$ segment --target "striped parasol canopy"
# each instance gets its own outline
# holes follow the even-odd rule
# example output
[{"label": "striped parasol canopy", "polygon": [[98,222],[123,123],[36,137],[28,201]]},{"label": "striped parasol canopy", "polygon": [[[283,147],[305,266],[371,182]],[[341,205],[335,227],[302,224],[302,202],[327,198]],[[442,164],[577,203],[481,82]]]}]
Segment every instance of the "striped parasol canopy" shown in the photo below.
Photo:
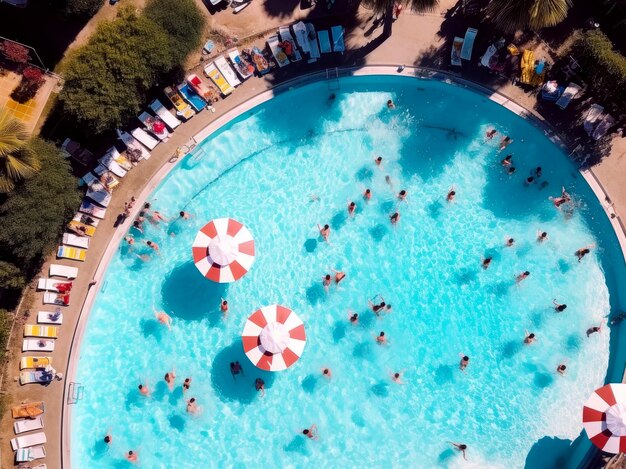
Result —
[{"label": "striped parasol canopy", "polygon": [[626,384],[607,384],[596,390],[586,402],[583,409],[583,425],[591,442],[603,451],[614,454],[626,452]]},{"label": "striped parasol canopy", "polygon": [[306,343],[306,335],[304,325],[298,316],[289,308],[279,305],[270,305],[259,309],[250,316],[245,324],[242,336],[242,342],[245,354],[256,367],[269,371],[280,371],[286,369],[295,363],[300,357]]},{"label": "striped parasol canopy", "polygon": [[255,255],[255,244],[251,234],[245,226],[232,218],[219,218],[209,222],[198,232],[192,247],[194,262],[199,271],[207,278],[215,282],[224,283],[236,281],[249,271],[254,261]]}]

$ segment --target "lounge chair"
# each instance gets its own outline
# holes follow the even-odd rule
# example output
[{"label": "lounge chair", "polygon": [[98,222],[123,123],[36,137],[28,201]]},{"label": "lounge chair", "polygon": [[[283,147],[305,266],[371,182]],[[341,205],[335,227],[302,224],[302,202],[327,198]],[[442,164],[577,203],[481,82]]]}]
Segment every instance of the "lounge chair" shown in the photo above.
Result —
[{"label": "lounge chair", "polygon": [[268,38],[267,41],[268,46],[271,52],[279,67],[281,68],[290,64],[290,61],[287,55],[279,45],[278,37],[275,35]]},{"label": "lounge chair", "polygon": [[29,339],[24,339],[23,341],[22,352],[53,352],[55,345],[55,339],[41,339],[31,338]]},{"label": "lounge chair", "polygon": [[207,102],[193,90],[189,84],[185,82],[185,83],[178,85],[177,89],[184,98],[193,108],[196,112],[200,112],[207,106]]},{"label": "lounge chair", "polygon": [[480,59],[479,65],[483,66],[487,68],[491,68],[490,65],[491,60],[498,51],[498,50],[494,44],[491,44]]},{"label": "lounge chair", "polygon": [[110,204],[111,200],[111,193],[101,184],[96,184],[88,189],[86,193],[86,197],[90,199],[97,204],[105,208]]},{"label": "lounge chair", "polygon": [[144,159],[149,159],[151,155],[149,151],[137,140],[129,134],[127,132],[116,129],[117,134],[119,139],[123,142],[127,149],[127,155],[132,153]]},{"label": "lounge chair", "polygon": [[118,150],[114,147],[112,147],[98,160],[100,164],[117,176],[120,177],[124,177],[127,173],[133,167],[131,162],[121,155]]},{"label": "lounge chair", "polygon": [[44,356],[27,356],[21,358],[20,363],[20,370],[24,369],[35,368],[44,368],[47,366],[51,365],[52,361],[52,357]]},{"label": "lounge chair", "polygon": [[598,140],[604,136],[608,131],[615,123],[615,119],[611,115],[607,113],[603,117],[601,121],[596,126],[591,135],[594,140]]},{"label": "lounge chair", "polygon": [[[70,302],[70,293],[63,293],[45,292],[43,296],[43,304],[53,304],[59,306],[69,306]],[[70,249],[79,249],[77,248],[70,248],[64,246],[65,248]]]},{"label": "lounge chair", "polygon": [[32,434],[14,438],[11,441],[11,446],[14,451],[20,449],[43,444],[47,442],[46,436],[44,432],[40,432]]},{"label": "lounge chair", "polygon": [[89,172],[82,176],[82,181],[88,186],[90,186],[95,183],[99,181],[97,177],[91,172]]},{"label": "lounge chair", "polygon": [[58,338],[58,327],[54,326],[42,325],[32,325],[28,324],[24,326],[24,332],[23,330],[24,337],[31,337],[54,338]]},{"label": "lounge chair", "polygon": [[538,86],[543,84],[545,75],[545,67],[539,75],[536,71],[534,53],[534,51],[527,49],[522,53],[522,57],[520,63],[520,83],[521,83],[533,86]]},{"label": "lounge chair", "polygon": [[[44,446],[37,446],[28,448],[18,449],[16,453],[16,462],[28,462],[39,459],[45,458],[46,454]],[[36,467],[32,469],[37,469]]]},{"label": "lounge chair", "polygon": [[[119,180],[115,178],[112,172],[110,172],[103,164],[99,164],[93,169],[94,173],[99,177],[98,181],[105,186],[108,191],[112,190],[119,185]],[[95,183],[91,183],[89,187],[93,187]]]},{"label": "lounge chair", "polygon": [[233,67],[242,80],[246,80],[248,78],[253,74],[254,70],[254,66],[251,64],[244,61],[238,52],[237,48],[232,48],[227,51],[229,58],[233,65]]},{"label": "lounge chair", "polygon": [[39,290],[43,290],[57,292],[61,290],[65,291],[71,289],[72,285],[72,282],[58,280],[58,279],[43,278],[39,278],[37,288]]},{"label": "lounge chair", "polygon": [[214,63],[209,63],[204,69],[205,73],[218,88],[223,96],[226,96],[232,93],[234,89],[221,73],[218,70]]},{"label": "lounge chair", "polygon": [[46,370],[26,371],[21,371],[19,374],[19,381],[21,385],[32,384],[48,384],[52,382],[56,373]]},{"label": "lounge chair", "polygon": [[602,115],[604,111],[604,107],[600,105],[596,104],[592,104],[587,111],[583,125],[584,129],[590,137],[594,128],[599,122]]},{"label": "lounge chair", "polygon": [[14,422],[14,430],[15,434],[19,434],[37,430],[40,430],[44,428],[42,416],[39,416],[33,419],[24,419]]},{"label": "lounge chair", "polygon": [[59,312],[39,311],[38,313],[37,320],[38,324],[42,324],[61,325],[63,320],[63,314]]},{"label": "lounge chair", "polygon": [[318,31],[317,36],[318,34],[319,47],[322,54],[324,53],[328,53],[332,52],[332,50],[329,35],[328,30],[320,30],[322,31]]},{"label": "lounge chair", "polygon": [[210,54],[215,46],[214,42],[212,40],[208,40],[204,45],[203,48],[203,52],[205,52],[208,54]]},{"label": "lounge chair", "polygon": [[[187,75],[187,82],[196,94],[209,104],[211,104],[217,100],[216,93],[208,86],[196,74]],[[223,76],[222,77],[214,66],[216,76],[221,77],[220,84],[223,80],[224,85],[224,89],[229,91],[225,92],[219,84],[218,86],[223,95],[230,94],[233,90]],[[205,68],[205,74],[207,69]],[[211,78],[214,82],[213,78]]]},{"label": "lounge chair", "polygon": [[161,119],[172,131],[180,125],[181,121],[175,116],[157,99],[154,99],[149,105],[150,109],[155,113],[157,117]]},{"label": "lounge chair", "polygon": [[561,109],[565,109],[569,104],[574,97],[580,92],[582,88],[578,85],[570,82],[569,84],[561,96],[556,102],[555,105]]},{"label": "lounge chair", "polygon": [[321,56],[316,33],[314,26],[310,23],[306,23],[307,36],[309,41],[310,54],[310,58],[308,62],[311,63],[317,61]]},{"label": "lounge chair", "polygon": [[106,209],[98,207],[90,202],[88,199],[83,199],[79,211],[84,214],[100,219],[104,219],[106,213]]},{"label": "lounge chair", "polygon": [[345,52],[344,31],[343,27],[339,25],[331,27],[331,31],[333,42],[333,51],[338,52],[342,54]]},{"label": "lounge chair", "polygon": [[473,47],[474,43],[478,30],[470,27],[471,28],[467,28],[460,54],[460,58],[466,60],[470,60],[472,55]]},{"label": "lounge chair", "polygon": [[22,405],[14,406],[11,410],[13,419],[22,418],[34,418],[44,413],[45,409],[44,401],[33,401],[35,402],[20,404]]},{"label": "lounge chair", "polygon": [[82,249],[73,247],[65,246],[59,246],[57,253],[57,258],[65,258],[82,262],[85,261],[87,251]]},{"label": "lounge chair", "polygon": [[557,82],[552,80],[545,83],[541,90],[541,96],[543,100],[548,101],[557,101],[563,93],[564,89],[561,85],[560,87]]},{"label": "lounge chair", "polygon": [[64,233],[62,240],[63,244],[80,248],[87,249],[89,248],[90,241],[90,237],[83,237],[75,235],[71,233]]},{"label": "lounge chair", "polygon": [[462,64],[460,55],[463,44],[463,38],[457,36],[454,38],[451,51],[451,65],[456,66],[461,66]]},{"label": "lounge chair", "polygon": [[261,75],[265,75],[270,71],[270,67],[268,62],[263,53],[258,47],[254,46],[250,50],[252,60],[257,71]]},{"label": "lounge chair", "polygon": [[304,22],[300,21],[290,26],[294,34],[297,44],[303,52],[310,55],[310,41],[309,41],[307,28]]},{"label": "lounge chair", "polygon": [[233,88],[241,84],[241,82],[232,68],[227,62],[224,56],[218,56],[214,61],[215,65],[219,71]]},{"label": "lounge chair", "polygon": [[80,220],[74,219],[68,223],[67,227],[76,234],[81,235],[92,237],[95,235],[96,227],[91,224],[85,223]]},{"label": "lounge chair", "polygon": [[[280,26],[279,29],[279,34],[281,39],[281,43],[279,45],[288,56],[291,61],[294,62],[300,61],[302,57],[292,36],[290,30],[288,26]],[[291,53],[289,53],[289,49],[291,49]]]},{"label": "lounge chair", "polygon": [[88,150],[82,149],[79,143],[67,138],[61,146],[62,151],[67,155],[79,163],[85,166],[89,164],[93,158],[93,154]]},{"label": "lounge chair", "polygon": [[75,279],[78,274],[78,268],[74,267],[57,264],[51,264],[49,268],[49,276],[61,277],[71,279]]},{"label": "lounge chair", "polygon": [[150,150],[152,150],[161,142],[150,135],[146,131],[141,128],[136,128],[130,132],[133,137]]},{"label": "lounge chair", "polygon": [[188,120],[195,115],[194,109],[187,103],[185,101],[181,95],[171,87],[164,87],[164,93],[174,107],[177,115],[181,117],[185,120]]},{"label": "lounge chair", "polygon": [[166,141],[170,138],[170,134],[165,124],[162,120],[157,117],[154,117],[144,111],[137,117],[142,123],[145,127],[147,131],[161,141]]},{"label": "lounge chair", "polygon": [[82,224],[97,228],[101,220],[97,218],[90,215],[81,213],[82,212],[77,212],[74,216],[72,220],[73,221]]}]

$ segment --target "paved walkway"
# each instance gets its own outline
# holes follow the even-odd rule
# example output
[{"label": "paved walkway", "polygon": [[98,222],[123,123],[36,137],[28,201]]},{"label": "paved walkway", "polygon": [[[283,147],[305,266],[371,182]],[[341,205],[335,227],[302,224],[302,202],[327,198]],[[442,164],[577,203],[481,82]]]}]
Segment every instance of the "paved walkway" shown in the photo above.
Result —
[{"label": "paved walkway", "polygon": [[[168,169],[172,165],[170,161],[177,147],[186,143],[196,134],[216,119],[261,92],[296,75],[341,64],[348,65],[413,64],[429,51],[442,45],[446,40],[437,35],[445,21],[444,12],[453,2],[445,0],[439,13],[423,16],[404,14],[395,23],[392,37],[383,42],[376,38],[383,29],[372,30],[369,10],[360,10],[347,37],[348,52],[342,57],[335,54],[314,65],[295,64],[269,75],[265,79],[252,78],[237,88],[234,94],[217,104],[215,114],[204,111],[177,129],[169,142],[159,145],[152,153],[152,158],[143,162],[126,176],[116,190],[105,220],[101,222],[88,252],[87,261],[82,263],[68,261],[58,263],[78,265],[80,272],[74,284],[71,306],[64,308],[64,321],[53,357],[56,371],[67,372],[69,351],[73,342],[75,329],[81,315],[88,315],[88,308],[82,309],[86,299],[91,303],[99,287],[97,283],[90,291],[88,286],[99,266],[110,240],[120,234],[115,231],[128,229],[130,222],[117,229],[112,226],[117,216],[123,209],[123,203],[133,195],[148,194],[156,184],[152,179],[155,174]],[[46,388],[35,385],[21,387],[13,379],[17,378],[21,341],[21,325],[28,322],[33,323],[37,312],[41,307],[41,293],[28,293],[32,299],[31,314],[27,317],[22,311],[10,346],[12,355],[5,380],[9,382],[5,387],[10,397],[8,404],[13,405],[28,400],[43,400],[47,403],[44,417],[47,440],[46,450],[48,455],[45,461],[50,469],[61,467],[61,417],[66,381],[54,382]],[[626,188],[620,184],[617,175],[626,173],[626,159],[622,150],[613,150],[621,153],[610,156],[598,166],[598,179],[610,192],[616,207],[626,213]],[[13,437],[10,415],[5,414],[0,425],[0,442],[2,450],[1,467],[13,466],[13,454],[9,449],[9,439]],[[512,99],[532,108],[528,95],[512,86],[504,86],[503,92],[509,94]],[[215,19],[221,19],[226,24],[233,15],[229,10],[215,14]],[[342,22],[338,19],[320,19],[317,23],[322,27]],[[44,267],[44,274],[55,256],[51,255]],[[257,40],[254,44],[261,45],[263,40]]]}]

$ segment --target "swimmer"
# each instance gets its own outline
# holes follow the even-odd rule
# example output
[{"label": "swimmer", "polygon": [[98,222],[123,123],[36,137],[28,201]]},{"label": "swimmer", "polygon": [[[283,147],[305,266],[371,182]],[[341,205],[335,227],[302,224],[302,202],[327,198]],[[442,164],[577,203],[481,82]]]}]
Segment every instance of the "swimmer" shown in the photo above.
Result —
[{"label": "swimmer", "polygon": [[500,146],[499,150],[501,151],[504,149],[513,142],[511,138],[508,136],[506,136],[502,138],[500,142]]},{"label": "swimmer", "polygon": [[187,401],[187,405],[186,409],[187,413],[193,414],[194,415],[198,413],[199,412],[199,408],[196,402],[196,399],[192,397]]},{"label": "swimmer", "polygon": [[314,424],[310,427],[311,428],[305,429],[301,432],[308,438],[313,440],[317,440],[318,438],[317,426]]},{"label": "swimmer", "polygon": [[260,391],[261,393],[261,397],[264,397],[265,395],[265,385],[264,380],[260,379],[262,378],[257,378],[255,381],[255,387],[256,391]]},{"label": "swimmer", "polygon": [[328,242],[329,234],[330,236],[330,228],[328,224],[325,224],[324,227],[322,227],[318,224],[317,226],[320,234],[324,240],[324,241]]},{"label": "swimmer", "polygon": [[170,220],[164,216],[158,211],[153,211],[150,216],[150,219],[153,224],[158,224],[160,221],[167,222]]},{"label": "swimmer", "polygon": [[112,437],[109,430],[104,438],[104,442],[108,445],[110,445],[112,442]]},{"label": "swimmer", "polygon": [[358,325],[358,313],[353,312],[349,310],[348,312],[349,314],[349,321],[350,321],[352,325]]},{"label": "swimmer", "polygon": [[331,370],[328,368],[322,368],[322,374],[325,378],[330,379],[332,376]]},{"label": "swimmer", "polygon": [[587,329],[586,333],[587,337],[594,333],[599,333],[601,330],[601,326],[595,326],[588,329]]},{"label": "swimmer", "polygon": [[220,306],[220,310],[224,315],[225,316],[227,315],[229,308],[227,300],[221,298]]},{"label": "swimmer", "polygon": [[142,223],[146,220],[145,219],[146,212],[142,210],[142,212],[141,210],[136,218],[136,221],[140,222],[138,223]]},{"label": "swimmer", "polygon": [[539,166],[535,168],[532,174],[534,173],[534,175],[536,178],[540,178],[542,175],[542,167]]},{"label": "swimmer", "polygon": [[401,384],[401,385],[405,384],[401,379],[403,372],[395,372],[391,374],[391,378],[393,382],[394,382],[397,384]]},{"label": "swimmer", "polygon": [[508,154],[502,161],[501,159],[501,165],[506,167],[512,165],[512,161],[511,160],[513,155],[512,154]]},{"label": "swimmer", "polygon": [[150,240],[146,241],[145,240],[145,244],[159,254],[160,254],[159,248],[158,244]]},{"label": "swimmer", "polygon": [[506,248],[507,247],[511,247],[513,246],[515,241],[514,238],[508,238],[505,243]]},{"label": "swimmer", "polygon": [[388,343],[384,331],[381,331],[379,335],[376,338],[376,342],[380,345],[385,345]]},{"label": "swimmer", "polygon": [[243,370],[239,362],[237,361],[235,362],[231,362],[230,364],[230,368],[231,374],[233,377],[234,378],[236,374],[237,375],[241,373],[243,376]]},{"label": "swimmer", "polygon": [[331,101],[335,100],[336,96],[333,92],[332,94],[329,95],[328,100]]},{"label": "swimmer", "polygon": [[559,364],[557,367],[556,371],[562,376],[564,376],[566,368],[567,368],[565,364]]},{"label": "swimmer", "polygon": [[390,98],[387,102],[387,105],[388,109],[395,109],[395,105],[394,103]]},{"label": "swimmer", "polygon": [[450,202],[454,201],[456,194],[454,187],[449,190],[449,191],[446,198],[447,201]]},{"label": "swimmer", "polygon": [[563,186],[562,188],[562,192],[560,197],[549,197],[549,198],[553,203],[556,208],[560,208],[561,205],[572,200],[570,196],[567,192]]},{"label": "swimmer", "polygon": [[192,379],[190,378],[185,378],[184,382],[182,386],[183,392],[184,393],[190,389],[190,387]]},{"label": "swimmer", "polygon": [[376,157],[374,161],[377,166],[381,166],[382,164],[382,160],[384,159],[380,156],[379,156],[377,157]]},{"label": "swimmer", "polygon": [[397,224],[400,219],[400,215],[399,212],[396,212],[390,216],[390,221],[393,225]]},{"label": "swimmer", "polygon": [[524,280],[530,275],[530,272],[528,271],[524,271],[524,272],[516,276],[516,283],[519,284]]},{"label": "swimmer", "polygon": [[190,219],[192,215],[189,213],[184,211],[180,211],[179,214],[180,218],[182,218],[184,220],[188,220]]},{"label": "swimmer", "polygon": [[354,201],[350,201],[348,205],[348,213],[350,217],[353,217],[356,209],[356,204]]},{"label": "swimmer", "polygon": [[622,312],[621,312],[615,316],[612,319],[611,317],[610,324],[612,325],[620,322],[626,318],[626,313]]},{"label": "swimmer", "polygon": [[460,353],[461,359],[459,364],[459,368],[461,371],[465,371],[465,370],[469,364],[469,356]]},{"label": "swimmer", "polygon": [[155,316],[159,322],[160,323],[167,326],[170,331],[171,329],[172,319],[168,314],[163,311],[158,311],[154,309]]},{"label": "swimmer", "polygon": [[138,231],[143,234],[143,231],[141,223],[137,220],[136,219],[133,223],[133,228],[134,228]]},{"label": "swimmer", "polygon": [[560,304],[556,302],[556,299],[553,299],[553,303],[555,311],[561,313],[559,312],[563,312],[567,307],[567,305],[565,304]]},{"label": "swimmer", "polygon": [[511,166],[511,167],[508,168],[507,173],[509,175],[513,175],[515,173],[516,169],[516,168]]},{"label": "swimmer", "polygon": [[338,271],[334,269],[330,269],[335,273],[335,283],[338,284],[346,277],[346,274],[344,272]]},{"label": "swimmer", "polygon": [[486,270],[490,265],[492,260],[492,257],[486,257],[482,262],[482,268]]},{"label": "swimmer", "polygon": [[487,131],[485,135],[487,140],[492,140],[496,133],[497,133],[496,129],[491,129]]},{"label": "swimmer", "polygon": [[382,310],[387,306],[384,300],[384,298],[380,297],[382,302],[378,304],[374,304],[371,300],[369,301],[368,302],[373,312],[377,315],[379,315],[381,311]]},{"label": "swimmer", "polygon": [[136,453],[131,450],[130,449],[126,455],[126,459],[130,462],[133,463],[137,463],[138,459],[138,457],[137,453]]},{"label": "swimmer", "polygon": [[462,443],[455,443],[450,441],[449,443],[453,445],[456,449],[456,450],[460,452],[465,460],[467,460],[465,451],[467,450],[467,445]]},{"label": "swimmer", "polygon": [[586,255],[590,253],[590,248],[593,248],[595,245],[592,244],[579,249],[575,252],[575,254],[578,258],[578,262],[581,262],[582,258]]},{"label": "swimmer", "polygon": [[326,292],[328,292],[331,284],[331,276],[330,274],[326,274],[323,278],[323,285]]},{"label": "swimmer", "polygon": [[368,188],[366,188],[363,194],[363,199],[368,202],[371,200],[372,194],[370,189]]},{"label": "swimmer", "polygon": [[124,239],[127,243],[129,246],[133,246],[133,245],[135,241],[133,236],[131,235],[127,236]]},{"label": "swimmer", "polygon": [[547,232],[543,231],[537,231],[537,241],[539,242],[543,242],[548,240],[548,236]]},{"label": "swimmer", "polygon": [[167,384],[170,391],[172,391],[174,387],[176,378],[175,371],[173,368],[172,371],[165,374],[164,379]]},{"label": "swimmer", "polygon": [[151,395],[151,393],[147,385],[141,384],[139,384],[138,387],[139,391],[143,396],[150,397]]},{"label": "swimmer", "polygon": [[533,333],[528,333],[528,331],[526,331],[525,337],[523,342],[524,342],[525,345],[529,345],[535,342],[536,338],[535,334]]},{"label": "swimmer", "polygon": [[390,176],[388,175],[386,175],[385,178],[386,183],[393,189],[394,184]]},{"label": "swimmer", "polygon": [[534,177],[532,176],[530,176],[526,178],[525,183],[524,181],[525,186],[530,186],[534,181]]},{"label": "swimmer", "polygon": [[403,189],[398,193],[397,198],[401,201],[406,201],[407,193],[407,191]]}]

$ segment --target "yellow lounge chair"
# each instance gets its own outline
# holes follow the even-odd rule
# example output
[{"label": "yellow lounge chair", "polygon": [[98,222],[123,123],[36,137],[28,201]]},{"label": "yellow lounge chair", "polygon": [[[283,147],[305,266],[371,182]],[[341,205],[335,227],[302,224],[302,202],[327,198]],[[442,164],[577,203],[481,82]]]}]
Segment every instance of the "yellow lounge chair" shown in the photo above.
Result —
[{"label": "yellow lounge chair", "polygon": [[522,57],[520,63],[521,74],[520,75],[520,82],[527,85],[538,86],[543,84],[545,75],[545,66],[544,71],[540,74],[535,73],[535,64],[534,51],[528,49],[523,52]]},{"label": "yellow lounge chair", "polygon": [[204,69],[206,74],[219,89],[221,93],[225,96],[231,94],[234,90],[234,89],[217,69],[214,63],[210,63]]},{"label": "yellow lounge chair", "polygon": [[57,258],[65,258],[78,261],[85,261],[87,251],[83,249],[68,246],[62,245],[64,246],[59,246],[57,253]]},{"label": "yellow lounge chair", "polygon": [[20,363],[20,370],[24,369],[33,368],[44,368],[47,366],[51,365],[52,361],[52,357],[42,356],[27,356],[21,358]]},{"label": "yellow lounge chair", "polygon": [[186,120],[190,119],[196,113],[183,99],[180,94],[175,91],[170,87],[165,87],[164,92],[167,97],[170,101],[176,110],[178,115],[182,117]]},{"label": "yellow lounge chair", "polygon": [[83,234],[90,237],[94,236],[96,231],[96,227],[79,222],[75,220],[73,220],[68,223],[68,227],[74,232]]},{"label": "yellow lounge chair", "polygon": [[19,418],[34,418],[44,413],[44,402],[40,401],[35,401],[37,402],[28,403],[13,407],[12,410],[12,418],[16,419]]},{"label": "yellow lounge chair", "polygon": [[36,325],[24,325],[24,337],[33,337],[54,338],[58,338],[58,327],[54,326]]}]

